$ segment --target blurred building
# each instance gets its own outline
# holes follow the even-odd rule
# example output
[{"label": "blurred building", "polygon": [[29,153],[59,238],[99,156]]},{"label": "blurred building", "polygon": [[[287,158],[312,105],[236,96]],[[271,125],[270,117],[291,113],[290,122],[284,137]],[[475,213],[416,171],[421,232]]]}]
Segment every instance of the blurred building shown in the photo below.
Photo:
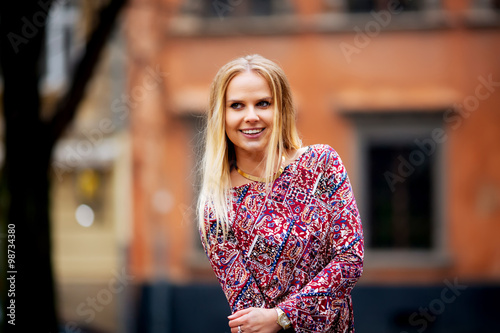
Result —
[{"label": "blurred building", "polygon": [[[130,58],[128,89],[131,96],[139,93],[152,70],[163,79],[160,90],[147,94],[131,113],[134,212],[132,241],[130,251],[130,269],[140,282],[151,286],[150,295],[155,295],[155,281],[167,281],[170,286],[198,285],[202,281],[217,284],[199,244],[193,213],[197,190],[196,173],[202,118],[207,106],[209,85],[217,70],[230,59],[247,54],[259,53],[279,63],[288,75],[298,107],[298,125],[305,145],[327,142],[339,152],[347,166],[362,215],[366,241],[365,271],[355,292],[358,331],[395,332],[425,329],[435,332],[472,331],[489,328],[492,320],[487,309],[498,292],[500,277],[500,247],[495,239],[500,231],[500,113],[500,3],[496,1],[423,1],[287,1],[283,0],[185,1],[149,1],[132,1],[127,13],[127,45]],[[458,288],[456,301],[447,303],[440,299],[450,284]],[[193,299],[190,304],[206,303],[207,308],[219,303]],[[419,308],[429,308],[431,313],[427,319]],[[496,286],[487,292],[480,292],[485,285]],[[205,308],[198,308],[200,317]]]},{"label": "blurred building", "polygon": [[[117,33],[109,44],[73,127],[59,144],[54,153],[53,208],[55,255],[61,313],[68,332],[78,331],[76,327],[93,326],[109,332],[229,332],[225,318],[230,312],[202,249],[194,218],[204,113],[207,107],[209,86],[219,67],[237,56],[258,53],[282,65],[291,83],[298,109],[298,126],[304,145],[327,143],[337,150],[347,167],[363,219],[366,249],[364,274],[353,292],[357,332],[483,332],[499,329],[495,305],[500,293],[500,197],[500,2],[495,0],[315,0],[129,0]],[[81,48],[81,32],[91,28],[92,1],[61,2],[59,19],[54,19],[48,28],[47,69],[43,100],[48,104],[65,85],[72,56]],[[83,16],[84,29],[74,23]]]}]

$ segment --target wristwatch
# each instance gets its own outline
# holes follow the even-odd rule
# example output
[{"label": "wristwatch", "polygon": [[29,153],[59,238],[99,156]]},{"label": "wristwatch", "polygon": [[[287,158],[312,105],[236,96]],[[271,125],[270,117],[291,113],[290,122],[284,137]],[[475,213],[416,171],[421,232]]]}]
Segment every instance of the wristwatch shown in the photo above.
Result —
[{"label": "wristwatch", "polygon": [[291,327],[292,326],[290,321],[289,319],[282,309],[278,307],[274,307],[277,312],[278,316],[277,321],[278,325],[279,325],[285,330]]}]

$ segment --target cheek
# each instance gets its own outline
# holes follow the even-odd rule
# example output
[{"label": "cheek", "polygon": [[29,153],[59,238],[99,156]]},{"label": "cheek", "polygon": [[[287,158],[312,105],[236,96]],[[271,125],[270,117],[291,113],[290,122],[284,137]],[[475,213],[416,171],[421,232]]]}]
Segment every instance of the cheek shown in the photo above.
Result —
[{"label": "cheek", "polygon": [[225,122],[226,130],[234,130],[234,128],[237,124],[237,120],[235,116],[230,113],[228,113],[227,115],[226,113]]},{"label": "cheek", "polygon": [[226,129],[225,138],[227,144],[232,145],[233,145],[236,140],[237,142],[237,137],[235,132],[230,129]]},{"label": "cheek", "polygon": [[226,136],[227,138],[231,138],[233,136],[232,133],[235,129],[230,117],[226,117],[225,122],[225,130]]},{"label": "cheek", "polygon": [[226,133],[227,133],[233,130],[233,127],[231,126],[231,122],[227,120],[226,119],[225,125],[225,129]]},{"label": "cheek", "polygon": [[275,121],[275,112],[270,112],[267,116],[265,120],[266,121],[268,125],[273,125]]}]

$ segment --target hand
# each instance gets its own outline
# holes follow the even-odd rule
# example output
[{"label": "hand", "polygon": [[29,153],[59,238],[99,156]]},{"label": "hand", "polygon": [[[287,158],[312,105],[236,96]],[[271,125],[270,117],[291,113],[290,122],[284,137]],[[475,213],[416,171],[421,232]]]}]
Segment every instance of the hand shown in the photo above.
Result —
[{"label": "hand", "polygon": [[275,309],[256,308],[252,307],[246,309],[240,310],[229,316],[228,315],[229,322],[229,326],[231,329],[231,333],[238,333],[238,326],[240,326],[243,333],[277,333],[282,328],[277,323],[277,313]]}]

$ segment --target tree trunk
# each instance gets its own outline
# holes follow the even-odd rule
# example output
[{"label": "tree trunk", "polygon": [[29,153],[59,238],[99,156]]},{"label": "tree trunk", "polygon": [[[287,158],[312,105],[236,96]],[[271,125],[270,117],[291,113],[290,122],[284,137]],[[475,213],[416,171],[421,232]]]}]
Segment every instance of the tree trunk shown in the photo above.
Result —
[{"label": "tree trunk", "polygon": [[73,118],[107,39],[125,0],[113,0],[101,11],[98,24],[87,45],[85,53],[76,69],[70,89],[58,105],[53,119],[46,121],[40,116],[39,73],[38,69],[44,41],[47,14],[52,0],[33,1],[4,1],[0,4],[1,44],[0,60],[4,84],[3,105],[5,128],[5,161],[0,180],[0,210],[1,234],[6,236],[1,237],[1,265],[2,317],[3,332],[59,332],[58,325],[51,258],[50,203],[50,180],[49,173],[52,150],[56,142]]},{"label": "tree trunk", "polygon": [[[5,162],[2,178],[4,192],[3,209],[7,209],[7,223],[8,235],[13,235],[4,242],[8,258],[12,259],[6,267],[7,294],[3,308],[7,310],[4,324],[10,332],[15,326],[15,331],[57,332],[57,327],[51,258],[50,226],[49,219],[49,190],[48,171],[51,149],[48,139],[48,126],[40,120],[40,100],[38,88],[38,65],[44,39],[46,12],[35,0],[26,2],[9,2],[9,11],[2,7],[2,22],[1,59],[4,83]],[[1,6],[7,6],[4,1]]]}]

